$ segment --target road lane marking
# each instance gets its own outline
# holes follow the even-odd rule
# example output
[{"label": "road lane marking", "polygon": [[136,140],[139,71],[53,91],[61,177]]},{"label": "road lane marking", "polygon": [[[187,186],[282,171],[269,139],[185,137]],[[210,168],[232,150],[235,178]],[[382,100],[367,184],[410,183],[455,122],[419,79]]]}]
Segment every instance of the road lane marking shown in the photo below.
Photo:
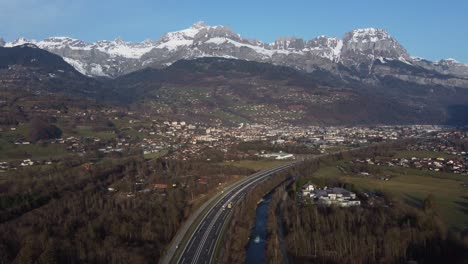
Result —
[{"label": "road lane marking", "polygon": [[[279,171],[289,168],[298,163],[299,162],[294,162],[288,164],[282,165],[276,168],[270,169],[256,173],[247,178],[242,182],[234,186],[228,191],[225,194],[209,211],[203,218],[201,221],[202,222],[207,220],[208,216],[213,214],[216,207],[222,204],[227,199],[229,201],[233,200],[233,195],[235,197],[244,190],[250,187],[254,184],[266,178]],[[197,261],[201,251],[202,251],[204,244],[206,240],[206,233],[210,234],[213,225],[209,225],[207,232],[205,230],[205,236],[203,236],[201,243],[198,248],[195,257],[194,261]],[[195,235],[203,230],[201,223],[196,227],[195,233],[193,233],[189,239],[193,242],[196,236]],[[179,258],[192,250],[186,246],[185,246]],[[215,224],[219,217],[219,211],[217,215],[216,213],[213,220],[210,222]],[[239,197],[242,197],[246,194],[243,194]],[[223,222],[225,221],[225,218],[222,218]],[[227,198],[231,195],[230,199]],[[235,199],[237,201],[240,199]]]}]

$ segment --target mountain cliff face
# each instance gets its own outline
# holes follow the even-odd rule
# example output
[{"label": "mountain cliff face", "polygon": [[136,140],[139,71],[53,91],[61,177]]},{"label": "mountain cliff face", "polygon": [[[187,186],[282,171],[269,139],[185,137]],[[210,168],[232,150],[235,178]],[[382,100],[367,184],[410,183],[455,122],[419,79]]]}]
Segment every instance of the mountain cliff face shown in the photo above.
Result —
[{"label": "mountain cliff face", "polygon": [[367,28],[369,29],[359,29],[346,33],[343,39],[344,46],[341,50],[341,62],[346,65],[353,65],[363,63],[371,63],[375,60],[381,58],[390,58],[405,61],[409,60],[410,56],[404,48],[383,29]]},{"label": "mountain cliff face", "polygon": [[112,41],[100,41],[89,43],[66,37],[54,37],[39,41],[20,39],[13,42],[0,42],[0,46],[10,47],[30,43],[58,55],[82,73],[89,76],[101,76],[114,78],[147,67],[164,68],[177,61],[205,57],[219,57],[271,63],[310,72],[327,70],[340,78],[375,83],[385,76],[392,75],[405,81],[414,80],[418,83],[439,83],[443,85],[468,87],[468,66],[450,59],[433,62],[411,57],[402,45],[384,30],[372,28],[354,30],[345,34],[343,38],[322,36],[309,40],[291,37],[280,38],[271,44],[242,37],[226,26],[210,26],[198,21],[189,28],[165,34],[159,40],[149,40],[139,43],[130,43],[119,39]]}]

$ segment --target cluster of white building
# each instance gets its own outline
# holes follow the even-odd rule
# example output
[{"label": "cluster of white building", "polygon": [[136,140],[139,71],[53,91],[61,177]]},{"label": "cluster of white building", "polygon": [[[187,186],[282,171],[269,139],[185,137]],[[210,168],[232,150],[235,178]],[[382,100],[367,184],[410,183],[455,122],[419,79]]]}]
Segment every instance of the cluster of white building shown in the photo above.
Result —
[{"label": "cluster of white building", "polygon": [[345,189],[336,187],[329,188],[325,187],[321,189],[310,183],[308,183],[302,187],[302,197],[307,201],[317,204],[326,206],[330,206],[335,205],[341,207],[345,207],[360,206],[361,202],[356,198],[356,194]]},{"label": "cluster of white building", "polygon": [[289,153],[285,153],[281,151],[277,153],[264,153],[264,152],[257,155],[260,157],[266,158],[270,158],[278,160],[294,159],[294,155]]}]

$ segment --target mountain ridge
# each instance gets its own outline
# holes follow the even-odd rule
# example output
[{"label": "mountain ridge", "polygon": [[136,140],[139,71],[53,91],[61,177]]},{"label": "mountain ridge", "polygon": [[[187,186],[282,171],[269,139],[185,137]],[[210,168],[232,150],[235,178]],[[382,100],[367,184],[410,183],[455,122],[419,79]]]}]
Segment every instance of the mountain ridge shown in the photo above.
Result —
[{"label": "mountain ridge", "polygon": [[164,68],[181,59],[193,59],[201,57],[219,57],[249,60],[260,62],[267,62],[310,72],[320,69],[332,71],[340,75],[338,68],[342,65],[348,68],[359,68],[365,65],[370,72],[375,61],[397,60],[420,67],[437,71],[441,73],[462,78],[468,77],[468,65],[452,61],[448,59],[435,62],[417,58],[411,57],[404,47],[385,30],[376,28],[356,29],[345,34],[342,39],[335,37],[321,36],[308,40],[292,37],[281,37],[271,43],[245,38],[224,26],[211,26],[202,22],[198,22],[186,29],[167,33],[156,40],[146,40],[142,42],[126,42],[120,39],[112,41],[98,41],[91,43],[68,37],[53,37],[38,41],[20,38],[15,41],[2,43],[5,48],[27,43],[32,43],[41,48],[61,56],[83,74],[90,76],[97,76],[114,78],[147,67]]},{"label": "mountain ridge", "polygon": [[[18,96],[29,96],[31,100],[47,102],[52,97],[59,98],[63,96],[75,99],[86,98],[100,103],[120,105],[133,111],[163,118],[199,121],[211,124],[223,124],[236,125],[241,122],[256,123],[275,123],[303,125],[317,124],[336,125],[371,124],[468,124],[468,89],[444,86],[435,82],[422,84],[393,75],[382,75],[376,80],[378,84],[350,78],[337,78],[331,71],[321,70],[308,72],[269,63],[234,59],[205,57],[196,59],[180,60],[167,67],[161,69],[148,67],[114,79],[86,77],[77,71],[59,56],[30,44],[20,46],[9,48],[0,48],[0,82],[4,93],[9,94],[12,100]],[[389,61],[381,64],[377,63],[374,68],[382,71],[381,67],[398,68],[402,77],[405,73],[411,77],[415,68],[400,61]],[[421,67],[419,75],[434,79],[449,81],[448,76]],[[349,76],[356,75],[349,69]]]},{"label": "mountain ridge", "polygon": [[60,93],[76,96],[102,98],[110,95],[109,91],[106,91],[98,80],[83,75],[68,63],[60,56],[39,48],[32,44],[24,44],[15,47],[7,48],[0,47],[0,83],[3,91],[15,91],[19,90],[26,91],[37,95],[42,94],[42,95]]}]

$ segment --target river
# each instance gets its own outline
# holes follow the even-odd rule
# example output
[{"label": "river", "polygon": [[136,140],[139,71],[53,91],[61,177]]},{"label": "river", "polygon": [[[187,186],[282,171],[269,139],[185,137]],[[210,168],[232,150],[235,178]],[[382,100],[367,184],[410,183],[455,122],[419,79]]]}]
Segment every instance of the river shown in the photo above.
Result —
[{"label": "river", "polygon": [[263,201],[257,205],[255,225],[251,233],[249,242],[247,247],[246,260],[246,264],[260,264],[265,263],[265,254],[267,238],[268,231],[267,227],[268,219],[268,208],[273,192],[271,192],[265,196],[264,195]]}]

